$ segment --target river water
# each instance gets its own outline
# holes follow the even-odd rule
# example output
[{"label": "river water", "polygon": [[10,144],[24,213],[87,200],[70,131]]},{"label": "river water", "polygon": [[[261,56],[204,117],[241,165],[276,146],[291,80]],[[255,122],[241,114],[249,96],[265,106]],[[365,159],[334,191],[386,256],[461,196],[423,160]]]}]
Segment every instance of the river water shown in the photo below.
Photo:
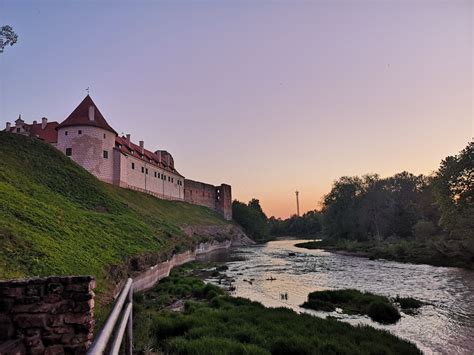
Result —
[{"label": "river water", "polygon": [[[414,342],[426,354],[474,354],[474,272],[462,269],[409,264],[380,260],[373,260],[327,252],[320,250],[310,250],[294,247],[301,240],[279,240],[260,245],[235,248],[229,251],[208,255],[204,259],[224,262],[229,268],[226,272],[227,276],[235,280],[232,284],[236,289],[230,293],[234,296],[244,297],[261,303],[268,307],[289,307],[298,312],[311,313],[324,318],[329,314],[352,324],[368,324],[377,328],[385,329],[400,337]],[[350,316],[336,313],[318,312],[304,309],[299,307],[313,290],[353,288],[391,297],[413,297],[430,304],[422,307],[416,315],[402,314],[402,319],[394,325],[381,325],[364,316]],[[287,299],[282,299],[281,294],[287,294]],[[217,284],[217,280],[208,280]]]}]

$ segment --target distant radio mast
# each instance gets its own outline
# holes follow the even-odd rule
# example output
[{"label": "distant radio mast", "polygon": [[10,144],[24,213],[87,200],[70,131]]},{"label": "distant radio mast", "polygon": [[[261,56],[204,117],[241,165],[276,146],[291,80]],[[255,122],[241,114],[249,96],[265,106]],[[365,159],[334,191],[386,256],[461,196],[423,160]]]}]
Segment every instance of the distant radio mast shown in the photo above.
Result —
[{"label": "distant radio mast", "polygon": [[295,192],[296,196],[297,213],[298,218],[300,216],[299,205],[299,191],[296,190]]}]

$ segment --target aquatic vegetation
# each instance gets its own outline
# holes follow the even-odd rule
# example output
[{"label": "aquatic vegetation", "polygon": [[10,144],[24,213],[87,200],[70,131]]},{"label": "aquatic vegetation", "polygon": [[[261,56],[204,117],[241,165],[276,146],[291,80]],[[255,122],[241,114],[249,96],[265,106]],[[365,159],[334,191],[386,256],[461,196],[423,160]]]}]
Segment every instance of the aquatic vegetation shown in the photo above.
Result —
[{"label": "aquatic vegetation", "polygon": [[419,300],[415,299],[411,297],[407,297],[405,298],[397,296],[394,300],[394,302],[398,303],[403,310],[410,309],[417,309],[424,305],[425,303]]},{"label": "aquatic vegetation", "polygon": [[[323,319],[306,314],[299,314],[287,308],[266,308],[259,303],[241,298],[236,298],[224,295],[223,291],[192,276],[191,272],[178,269],[173,271],[170,277],[162,281],[152,290],[135,297],[134,311],[135,323],[135,350],[140,351],[148,349],[169,354],[353,354],[372,354],[376,353],[391,354],[421,354],[415,345],[407,341],[400,339],[386,331],[378,330],[368,326],[352,326],[346,323],[330,319]],[[167,306],[180,297],[184,297],[186,300],[183,312],[172,311]],[[166,302],[159,295],[169,297]]]},{"label": "aquatic vegetation", "polygon": [[336,310],[336,308],[341,308],[344,313],[351,314],[361,314],[368,315],[374,321],[384,324],[396,323],[401,317],[399,311],[391,304],[390,300],[386,297],[366,292],[364,293],[354,289],[346,289],[342,290],[329,290],[312,292],[308,296],[308,301],[301,305],[303,308],[331,312]]}]

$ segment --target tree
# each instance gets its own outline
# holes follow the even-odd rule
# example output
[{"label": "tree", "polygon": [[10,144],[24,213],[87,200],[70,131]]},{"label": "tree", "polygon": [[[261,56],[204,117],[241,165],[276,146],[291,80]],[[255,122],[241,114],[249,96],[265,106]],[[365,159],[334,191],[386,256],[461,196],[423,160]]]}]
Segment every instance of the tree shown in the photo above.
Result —
[{"label": "tree", "polygon": [[443,160],[434,180],[436,198],[441,211],[441,217],[440,224],[448,232],[450,236],[457,239],[469,236],[474,240],[474,142],[472,141],[457,155],[453,156],[449,156]]},{"label": "tree", "polygon": [[252,239],[259,241],[266,241],[269,237],[269,228],[266,215],[264,213],[260,205],[259,200],[253,199],[247,204],[249,205],[236,200],[233,201],[232,208],[233,219],[237,222]]},{"label": "tree", "polygon": [[15,32],[14,32],[12,27],[8,25],[6,25],[1,27],[0,32],[0,53],[3,53],[5,47],[9,45],[11,46],[15,44],[17,42],[18,36]]}]

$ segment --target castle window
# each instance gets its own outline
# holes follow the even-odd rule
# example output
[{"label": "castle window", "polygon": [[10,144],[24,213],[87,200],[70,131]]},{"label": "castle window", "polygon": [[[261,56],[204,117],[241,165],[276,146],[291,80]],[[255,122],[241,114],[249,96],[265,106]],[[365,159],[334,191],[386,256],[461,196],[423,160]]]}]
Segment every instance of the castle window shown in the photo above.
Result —
[{"label": "castle window", "polygon": [[82,134],[82,130],[78,130],[78,134],[81,135]]},{"label": "castle window", "polygon": [[72,148],[66,148],[66,156],[71,156],[72,154]]},{"label": "castle window", "polygon": [[155,179],[157,176],[157,172],[155,170],[154,175]]},{"label": "castle window", "polygon": [[144,167],[141,167],[141,172],[144,173]]},{"label": "castle window", "polygon": [[68,131],[65,131],[65,135],[67,136],[68,135]]},{"label": "castle window", "polygon": [[174,178],[173,179],[172,177],[171,182],[174,182]]},{"label": "castle window", "polygon": [[132,161],[131,166],[133,171],[135,169],[135,165]]},{"label": "castle window", "polygon": [[106,139],[106,134],[103,134],[103,138]]},{"label": "castle window", "polygon": [[103,151],[103,157],[104,159],[108,159],[108,151]]},{"label": "castle window", "polygon": [[148,168],[146,168],[146,174],[148,174]]},{"label": "castle window", "polygon": [[171,179],[168,175],[168,182],[172,181],[171,180]]},{"label": "castle window", "polygon": [[18,129],[17,127],[16,132],[19,133],[21,129],[19,127]]}]

